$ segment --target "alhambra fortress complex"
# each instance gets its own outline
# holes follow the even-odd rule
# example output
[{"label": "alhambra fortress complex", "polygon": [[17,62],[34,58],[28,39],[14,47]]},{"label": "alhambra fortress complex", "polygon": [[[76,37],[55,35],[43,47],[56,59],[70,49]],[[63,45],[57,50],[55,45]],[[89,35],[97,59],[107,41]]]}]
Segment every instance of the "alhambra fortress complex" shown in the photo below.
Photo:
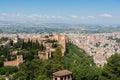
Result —
[{"label": "alhambra fortress complex", "polygon": [[[93,56],[94,63],[98,66],[103,66],[106,62],[107,58],[108,58],[112,55],[116,53],[119,53],[120,51],[120,43],[116,41],[116,39],[120,39],[120,32],[115,32],[113,33],[104,33],[88,34],[83,34],[85,33],[77,34],[73,33],[65,34],[66,33],[60,34],[54,34],[51,36],[45,37],[46,34],[37,34],[31,33],[33,34],[19,33],[18,35],[14,34],[0,34],[0,37],[7,37],[13,40],[14,43],[16,43],[20,41],[21,41],[21,39],[25,41],[23,42],[28,42],[28,40],[31,40],[32,42],[36,42],[36,40],[40,43],[38,44],[43,44],[46,48],[47,49],[43,52],[44,51],[39,51],[38,54],[39,58],[42,59],[47,59],[51,58],[52,53],[50,52],[56,51],[54,50],[56,49],[51,47],[52,44],[46,41],[49,39],[52,40],[57,40],[58,45],[59,44],[62,51],[62,56],[64,56],[64,54],[66,47],[66,42],[70,41],[71,42],[76,45],[80,48],[84,49],[89,56]],[[5,62],[4,66],[10,65],[12,66],[16,65],[16,66],[20,63],[24,61],[22,58],[22,55],[17,55],[17,56],[16,60],[12,62],[12,61]],[[10,44],[9,46],[9,41],[7,41],[5,42],[1,44],[0,43],[0,47],[1,45],[8,46],[9,48]],[[10,53],[13,55],[18,53],[16,52],[18,51],[14,51]],[[49,35],[48,33],[47,35]]]},{"label": "alhambra fortress complex", "polygon": [[[55,41],[57,41],[54,43],[58,44],[61,49],[62,54],[61,54],[63,57],[66,50],[66,41],[67,43],[66,39],[67,40],[65,35],[56,34],[54,35],[48,35],[46,38],[44,34],[44,37],[43,35],[39,37],[40,36],[30,36],[32,35],[28,36],[22,36],[22,37],[18,35],[15,35],[11,37],[12,36],[8,36],[13,40],[13,43],[22,42],[24,41],[26,43],[29,41],[34,42],[35,44],[36,40],[39,44],[40,45],[42,44],[45,48],[45,50],[43,51],[38,51],[38,53],[37,53],[39,58],[43,60],[48,59],[52,57],[52,52],[54,52],[56,48],[54,48],[52,47],[52,43],[48,42],[48,40]],[[18,55],[18,51],[16,50],[14,51],[13,51],[9,54],[12,56],[16,55],[17,56],[15,60],[10,61],[6,61],[4,62],[4,66],[19,66],[19,64],[24,62],[24,60],[23,55]],[[60,70],[62,71],[58,71],[54,73],[53,74],[53,80],[62,80],[60,79],[67,80],[72,80],[71,74],[72,76],[72,74],[73,73],[67,70]],[[7,43],[1,44],[1,45],[5,46],[10,47],[10,43],[8,40]]]},{"label": "alhambra fortress complex", "polygon": [[[40,43],[38,44],[43,44],[44,47],[45,45],[46,50],[43,52],[39,51],[38,53],[38,57],[41,59],[47,59],[51,58],[52,54],[53,51],[54,53],[55,49],[56,48],[52,48],[52,43],[47,42],[48,39],[51,40],[56,40],[57,42],[55,43],[59,44],[62,52],[62,56],[64,56],[64,54],[66,47],[66,40],[64,35],[50,35],[52,36],[48,36],[47,38],[43,37],[42,39],[42,37],[38,38],[23,38],[24,43],[25,42],[28,42],[29,40],[33,42],[39,41],[38,42]],[[17,58],[16,60],[12,61],[8,61],[4,62],[4,66],[17,66],[24,61],[23,58],[23,56],[22,55],[17,55],[17,53],[17,51],[14,51],[10,54],[12,55],[16,54],[17,56]],[[21,41],[21,37],[20,39],[18,35],[17,34],[13,40],[13,43],[17,43],[17,42]]]},{"label": "alhambra fortress complex", "polygon": [[[52,44],[46,41],[49,39],[51,40],[55,40],[59,41],[56,43],[60,44],[60,45],[62,52],[62,56],[64,56],[64,54],[66,47],[66,42],[69,41],[76,45],[80,48],[84,49],[89,56],[93,56],[94,63],[98,66],[103,66],[106,62],[107,58],[108,58],[112,55],[116,53],[119,53],[120,51],[120,43],[116,41],[116,39],[120,39],[120,32],[116,32],[114,33],[104,33],[88,34],[83,34],[85,33],[77,34],[73,33],[65,34],[66,33],[60,34],[54,34],[51,36],[45,37],[46,34],[37,34],[31,33],[33,34],[19,33],[18,35],[14,34],[0,34],[0,37],[7,37],[13,40],[14,43],[16,43],[20,41],[21,41],[21,39],[25,41],[23,42],[28,42],[26,41],[30,40],[34,42],[36,42],[36,40],[40,43],[38,44],[43,44],[46,48],[47,49],[43,52],[39,51],[38,54],[39,58],[42,59],[47,59],[51,58],[52,53],[50,52],[56,51],[54,50],[56,49],[51,47]],[[12,61],[5,62],[5,66],[9,65],[13,66],[11,65],[16,65],[16,66],[20,63],[24,61],[22,58],[22,55],[16,55],[18,56],[15,61],[12,62]],[[9,43],[11,42],[7,41],[5,42],[0,44],[1,47],[1,45],[9,47],[10,46]],[[13,51],[12,53],[11,51],[11,55],[17,54],[17,51]],[[49,35],[48,33],[47,35]]]}]

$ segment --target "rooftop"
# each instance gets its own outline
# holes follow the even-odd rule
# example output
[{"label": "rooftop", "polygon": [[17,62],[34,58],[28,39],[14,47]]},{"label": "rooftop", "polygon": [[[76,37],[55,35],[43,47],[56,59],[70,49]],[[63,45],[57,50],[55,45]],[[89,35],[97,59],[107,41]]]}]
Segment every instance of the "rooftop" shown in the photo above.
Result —
[{"label": "rooftop", "polygon": [[60,71],[54,72],[53,75],[56,76],[62,76],[71,75],[73,73],[67,70],[62,70]]}]

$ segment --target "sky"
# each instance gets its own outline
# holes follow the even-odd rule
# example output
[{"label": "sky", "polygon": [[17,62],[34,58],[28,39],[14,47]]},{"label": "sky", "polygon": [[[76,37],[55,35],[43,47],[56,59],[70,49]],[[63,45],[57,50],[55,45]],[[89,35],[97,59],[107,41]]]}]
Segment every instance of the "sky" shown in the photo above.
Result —
[{"label": "sky", "polygon": [[24,22],[34,22],[43,23],[41,22],[48,23],[69,23],[86,24],[120,24],[120,0],[0,0],[0,21],[7,21]]}]

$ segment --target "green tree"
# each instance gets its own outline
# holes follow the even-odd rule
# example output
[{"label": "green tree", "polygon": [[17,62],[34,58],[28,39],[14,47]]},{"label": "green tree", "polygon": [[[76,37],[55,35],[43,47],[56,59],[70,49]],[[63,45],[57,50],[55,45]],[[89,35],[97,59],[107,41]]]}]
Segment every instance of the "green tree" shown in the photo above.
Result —
[{"label": "green tree", "polygon": [[58,44],[54,43],[52,43],[52,48],[57,48],[58,46]]},{"label": "green tree", "polygon": [[120,80],[120,54],[114,54],[116,55],[112,55],[109,59],[108,57],[107,64],[104,65],[100,79],[101,80]]},{"label": "green tree", "polygon": [[34,55],[32,53],[28,52],[24,55],[24,59],[30,61],[33,59],[34,59]]},{"label": "green tree", "polygon": [[91,66],[81,66],[79,67],[75,67],[71,69],[73,70],[71,70],[73,73],[73,79],[78,80],[98,80],[100,75],[100,71],[99,68]]},{"label": "green tree", "polygon": [[21,44],[18,42],[13,44],[13,49],[16,49],[21,47]]},{"label": "green tree", "polygon": [[10,51],[7,47],[3,47],[1,51],[1,52],[5,57],[6,58],[8,59],[6,60],[10,60]]},{"label": "green tree", "polygon": [[44,75],[40,75],[34,80],[51,80],[49,78]]},{"label": "green tree", "polygon": [[4,64],[3,61],[0,61],[0,67],[3,67]]},{"label": "green tree", "polygon": [[10,40],[10,45],[13,46],[13,40]]},{"label": "green tree", "polygon": [[54,56],[55,61],[59,61],[57,60],[61,59],[62,55],[62,52],[60,47],[57,47],[55,51]]},{"label": "green tree", "polygon": [[0,69],[0,75],[7,75],[12,74],[18,71],[17,67],[3,67],[1,68]]},{"label": "green tree", "polygon": [[1,37],[3,38],[0,38],[0,42],[4,42],[8,40],[9,39],[5,37]]},{"label": "green tree", "polygon": [[73,80],[98,80],[101,72],[101,70],[95,66],[93,62],[92,57],[90,57],[87,55],[86,55],[85,51],[79,48],[71,43],[68,43],[67,46],[67,50],[64,57],[65,61],[64,59],[65,63],[65,68],[71,71],[72,71],[73,75]]},{"label": "green tree", "polygon": [[[19,70],[13,77],[14,80],[21,78],[26,78],[25,79],[26,80],[34,80],[34,78],[36,78],[40,75],[41,75],[45,74],[45,70],[46,70],[44,67],[45,63],[39,59],[34,59],[31,61],[27,61],[23,64],[20,64],[19,69]],[[24,80],[24,79],[23,79],[23,80]]]},{"label": "green tree", "polygon": [[18,72],[14,74],[11,80],[18,80],[16,79],[21,80],[26,80],[27,77],[25,73],[24,72],[19,70]]}]

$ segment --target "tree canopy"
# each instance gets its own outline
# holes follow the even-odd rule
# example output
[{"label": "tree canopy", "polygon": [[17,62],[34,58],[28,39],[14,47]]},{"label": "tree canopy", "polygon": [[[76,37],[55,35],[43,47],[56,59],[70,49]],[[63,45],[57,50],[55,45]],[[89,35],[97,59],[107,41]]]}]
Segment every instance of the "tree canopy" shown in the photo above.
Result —
[{"label": "tree canopy", "polygon": [[85,51],[70,43],[68,43],[67,46],[67,52],[65,53],[64,60],[65,58],[64,62],[65,60],[65,65],[66,69],[67,69],[73,72],[73,80],[98,80],[100,75],[100,69],[94,65],[96,64],[93,63],[93,61],[92,57],[90,57],[87,55],[86,55]]},{"label": "tree canopy", "polygon": [[108,57],[107,64],[104,65],[101,76],[100,80],[120,80],[120,54],[116,54],[112,55],[109,59]]},{"label": "tree canopy", "polygon": [[[37,55],[39,49],[44,50],[44,46],[42,45],[38,45],[38,42],[37,44],[32,42],[27,42],[29,43],[20,44],[19,48],[21,48],[23,49],[19,51],[19,54],[22,54],[24,57],[24,63],[21,63],[19,66],[19,68],[15,67],[3,67],[3,63],[4,59],[3,60],[1,56],[0,59],[0,75],[11,75],[13,76],[11,80],[51,80],[52,78],[52,73],[53,73],[60,70],[66,69],[72,72],[73,74],[73,80],[120,80],[120,54],[116,54],[111,56],[107,61],[107,64],[104,65],[103,68],[99,68],[94,64],[93,59],[93,58],[87,55],[85,51],[79,48],[73,44],[71,43],[67,43],[66,47],[66,51],[64,56],[62,56],[62,52],[60,47],[57,46],[57,47],[54,53],[53,54],[52,52],[53,56],[51,59],[47,60],[43,60],[38,58]],[[0,47],[0,55],[4,55],[5,57],[9,56],[9,49],[4,47]],[[3,54],[4,53],[6,54]]]}]

